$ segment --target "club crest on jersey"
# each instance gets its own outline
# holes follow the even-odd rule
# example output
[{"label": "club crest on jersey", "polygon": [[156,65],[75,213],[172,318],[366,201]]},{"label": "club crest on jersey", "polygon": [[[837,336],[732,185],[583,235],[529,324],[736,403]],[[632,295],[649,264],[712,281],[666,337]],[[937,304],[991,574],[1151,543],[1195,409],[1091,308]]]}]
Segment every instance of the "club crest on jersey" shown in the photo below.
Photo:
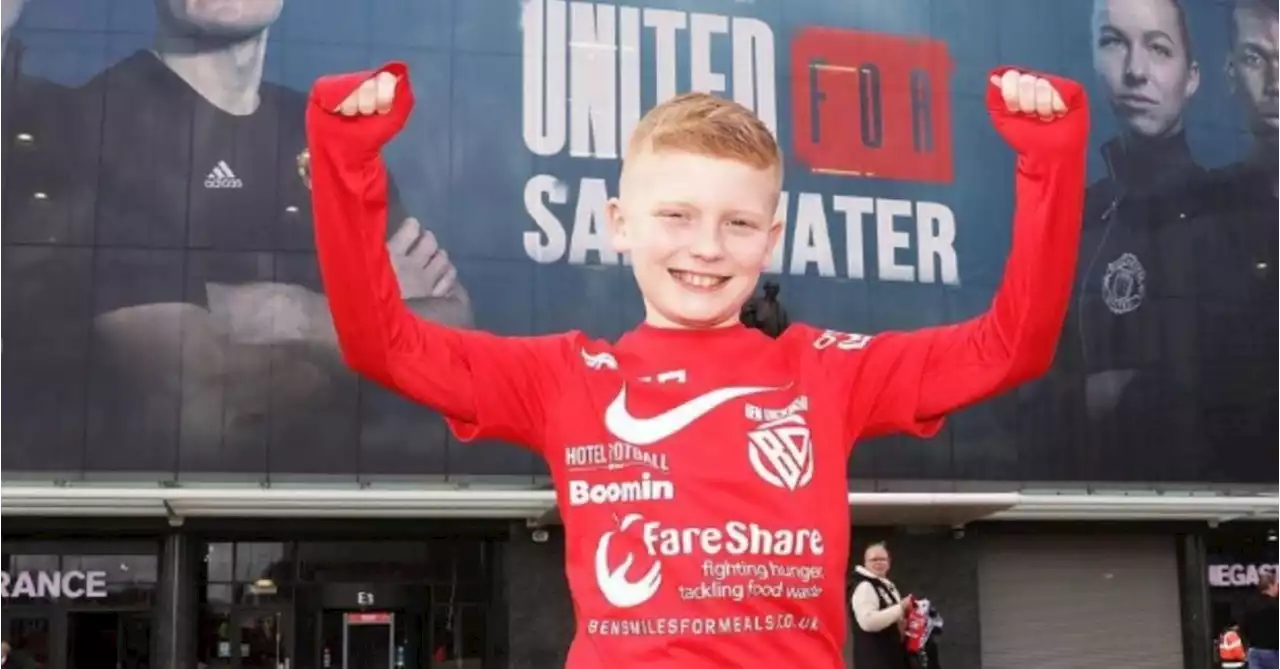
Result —
[{"label": "club crest on jersey", "polygon": [[297,173],[304,184],[310,191],[311,187],[311,159],[309,149],[304,148],[296,157],[296,161]]},{"label": "club crest on jersey", "polygon": [[815,467],[811,432],[804,415],[808,408],[808,396],[800,396],[784,409],[768,409],[748,404],[746,408],[746,418],[760,422],[757,428],[748,433],[748,456],[751,467],[762,480],[777,487],[793,491],[808,485],[812,479]]},{"label": "club crest on jersey", "polygon": [[1117,315],[1127,314],[1140,308],[1145,296],[1146,282],[1146,271],[1142,264],[1134,254],[1126,252],[1107,265],[1102,281],[1102,293],[1105,304],[1111,312]]}]

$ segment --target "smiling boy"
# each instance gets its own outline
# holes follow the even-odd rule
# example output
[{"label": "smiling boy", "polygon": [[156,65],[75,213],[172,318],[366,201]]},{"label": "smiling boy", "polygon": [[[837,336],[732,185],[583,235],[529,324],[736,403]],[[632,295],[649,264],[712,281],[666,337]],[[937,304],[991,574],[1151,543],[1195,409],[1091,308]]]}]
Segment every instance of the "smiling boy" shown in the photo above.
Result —
[{"label": "smiling boy", "polygon": [[377,71],[323,78],[314,87],[308,117],[318,252],[343,352],[354,369],[444,414],[459,439],[494,438],[526,445],[549,462],[565,527],[567,572],[577,617],[569,668],[794,666],[821,669],[841,667],[845,631],[844,575],[849,543],[846,462],[856,439],[889,433],[933,436],[946,414],[1041,374],[1052,359],[1070,293],[1081,221],[1088,122],[1083,92],[1073,83],[1003,70],[991,79],[988,100],[997,128],[1018,152],[1013,249],[1003,282],[988,313],[964,323],[914,332],[864,336],[793,324],[777,340],[739,324],[739,310],[752,293],[782,231],[776,213],[782,179],[778,144],[758,118],[736,103],[701,94],[682,95],[656,107],[636,126],[609,215],[615,248],[629,254],[646,306],[646,321],[611,345],[576,332],[536,337],[504,337],[422,321],[403,307],[382,237],[386,222],[386,172],[378,153],[405,122],[413,103],[405,66],[394,62]]}]

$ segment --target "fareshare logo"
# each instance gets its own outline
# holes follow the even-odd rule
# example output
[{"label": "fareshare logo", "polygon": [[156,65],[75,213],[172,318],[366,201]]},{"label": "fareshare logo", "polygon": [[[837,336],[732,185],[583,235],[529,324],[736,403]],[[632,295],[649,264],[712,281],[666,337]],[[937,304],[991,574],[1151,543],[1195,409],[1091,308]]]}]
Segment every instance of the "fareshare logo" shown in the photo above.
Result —
[{"label": "fareshare logo", "polygon": [[[619,524],[619,529],[602,534],[597,545],[595,560],[596,581],[601,593],[610,604],[620,608],[631,608],[648,602],[657,592],[662,583],[663,558],[731,556],[735,557],[757,556],[766,557],[816,557],[825,554],[825,540],[818,528],[770,528],[755,523],[733,520],[714,526],[665,526],[659,521],[646,521],[641,514],[627,514]],[[611,542],[617,535],[630,533],[637,525],[643,548],[642,555],[656,560],[643,577],[634,581],[628,579],[627,572],[637,560],[637,553],[627,552],[620,565],[614,567],[610,559]]]},{"label": "fareshare logo", "polygon": [[637,581],[628,581],[627,572],[635,561],[635,554],[629,552],[618,568],[611,568],[609,560],[609,550],[611,541],[616,534],[625,533],[634,525],[644,519],[640,514],[629,514],[622,519],[618,531],[609,531],[602,535],[598,542],[595,559],[595,567],[597,584],[602,594],[610,604],[619,608],[631,608],[649,601],[657,592],[662,582],[661,563],[656,561],[646,574]]}]

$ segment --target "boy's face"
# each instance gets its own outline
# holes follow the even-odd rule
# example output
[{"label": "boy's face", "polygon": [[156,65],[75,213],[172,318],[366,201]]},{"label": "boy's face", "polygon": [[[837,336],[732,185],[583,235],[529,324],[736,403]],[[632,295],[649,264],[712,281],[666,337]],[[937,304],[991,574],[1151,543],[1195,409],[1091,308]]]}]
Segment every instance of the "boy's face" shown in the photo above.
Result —
[{"label": "boy's face", "polygon": [[706,328],[726,326],[737,322],[742,305],[749,299],[781,233],[782,224],[774,219],[780,193],[777,169],[759,169],[738,161],[681,152],[637,151],[626,160],[619,197],[610,202],[609,215],[615,250],[630,254],[636,278],[646,304],[646,322],[657,327]]}]

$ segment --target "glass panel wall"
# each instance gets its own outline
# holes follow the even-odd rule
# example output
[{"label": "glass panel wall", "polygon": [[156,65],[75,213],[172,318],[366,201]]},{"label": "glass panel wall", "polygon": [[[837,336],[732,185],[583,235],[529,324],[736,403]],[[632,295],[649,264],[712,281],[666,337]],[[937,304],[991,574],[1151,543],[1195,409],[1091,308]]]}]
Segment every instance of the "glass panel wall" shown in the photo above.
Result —
[{"label": "glass panel wall", "polygon": [[[273,648],[281,642],[287,610],[290,606],[295,573],[291,545],[283,542],[206,542],[198,575],[201,604],[197,632],[197,660],[211,668],[249,667],[262,659],[265,648]],[[268,618],[270,622],[259,624]]]},{"label": "glass panel wall", "polygon": [[280,542],[244,542],[211,540],[204,543],[199,587],[202,594],[197,645],[199,661],[212,669],[236,669],[259,665],[268,656],[296,667],[339,667],[347,655],[371,652],[370,636],[376,634],[388,644],[373,661],[382,662],[389,655],[391,666],[404,669],[436,667],[483,667],[489,652],[493,569],[491,545],[482,540],[445,539],[410,541],[351,540]]}]

